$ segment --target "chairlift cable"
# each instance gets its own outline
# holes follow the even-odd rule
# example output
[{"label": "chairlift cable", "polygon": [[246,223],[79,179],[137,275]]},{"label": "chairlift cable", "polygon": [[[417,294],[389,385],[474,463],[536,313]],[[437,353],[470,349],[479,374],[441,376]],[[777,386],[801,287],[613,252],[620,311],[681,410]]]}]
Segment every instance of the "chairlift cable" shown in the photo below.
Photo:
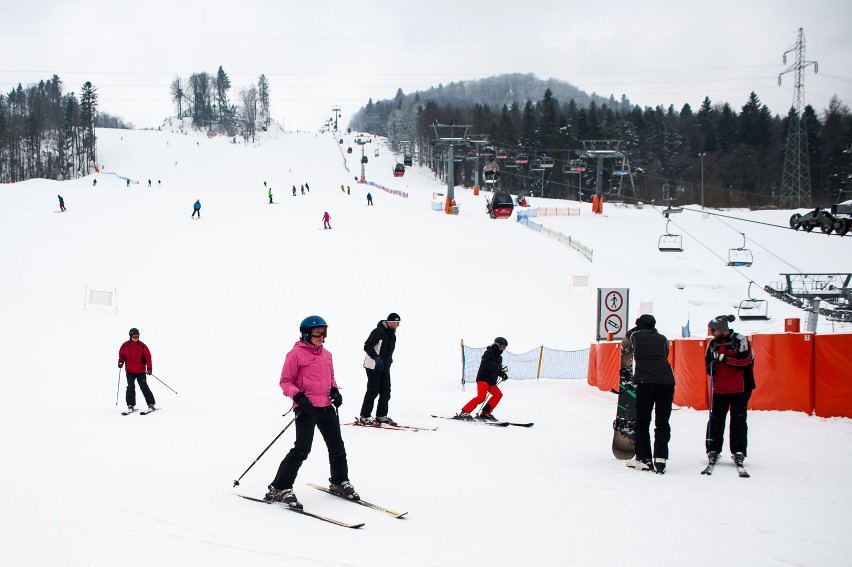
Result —
[{"label": "chairlift cable", "polygon": [[[803,271],[782,258],[761,244],[750,237],[744,237],[780,261],[796,271],[801,273]],[[741,234],[738,230],[728,223],[721,219],[717,219],[718,221]]]}]

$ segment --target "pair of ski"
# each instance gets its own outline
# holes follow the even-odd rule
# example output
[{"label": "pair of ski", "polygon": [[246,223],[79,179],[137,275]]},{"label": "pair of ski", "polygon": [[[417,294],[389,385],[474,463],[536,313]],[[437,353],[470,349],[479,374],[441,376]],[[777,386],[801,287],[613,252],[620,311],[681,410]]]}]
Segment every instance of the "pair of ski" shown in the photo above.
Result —
[{"label": "pair of ski", "polygon": [[[352,500],[334,493],[327,487],[309,482],[308,486],[355,504],[361,505],[377,511],[385,513],[397,519],[402,519],[408,512],[397,512],[388,508],[363,500]],[[302,508],[296,508],[283,505],[278,506],[296,513],[347,528],[356,529],[363,527],[365,523],[352,524],[327,516],[322,515],[307,511]],[[268,504],[281,504],[279,503],[241,494],[235,493],[239,497],[256,502]]]},{"label": "pair of ski", "polygon": [[[736,465],[739,477],[744,478],[749,478],[751,474],[749,474],[743,465],[737,464],[734,456],[731,456],[732,462],[733,460]],[[715,466],[717,461],[707,465],[701,472],[702,475],[712,475]]]},{"label": "pair of ski", "polygon": [[435,431],[439,428],[431,428],[403,425],[394,422],[388,423],[384,423],[374,422],[370,424],[363,424],[357,418],[354,422],[345,424],[345,425],[380,429],[395,430],[403,430],[415,432],[420,431]]},{"label": "pair of ski", "polygon": [[504,421],[498,421],[494,422],[480,419],[466,420],[468,419],[461,419],[457,417],[450,417],[435,415],[430,416],[436,418],[452,420],[461,422],[472,423],[491,426],[494,427],[507,427],[511,426],[522,427],[531,427],[535,424],[532,422],[524,423],[520,423]]},{"label": "pair of ski", "polygon": [[139,412],[141,416],[142,415],[147,415],[156,411],[160,409],[155,407],[154,409],[144,410],[146,411],[140,411],[139,409],[135,408],[131,411],[127,411],[121,412],[121,415],[124,416],[130,415],[133,413]]}]

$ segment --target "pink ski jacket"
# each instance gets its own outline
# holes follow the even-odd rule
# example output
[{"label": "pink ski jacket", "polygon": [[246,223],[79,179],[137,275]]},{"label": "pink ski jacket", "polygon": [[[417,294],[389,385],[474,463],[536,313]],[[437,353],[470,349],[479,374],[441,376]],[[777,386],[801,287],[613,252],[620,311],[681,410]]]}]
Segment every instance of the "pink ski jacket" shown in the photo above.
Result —
[{"label": "pink ski jacket", "polygon": [[332,354],[322,346],[317,347],[299,340],[294,346],[292,350],[286,355],[279,383],[284,395],[292,399],[300,392],[304,392],[312,404],[316,407],[326,407],[332,404],[329,395],[332,387],[337,387],[334,377]]}]

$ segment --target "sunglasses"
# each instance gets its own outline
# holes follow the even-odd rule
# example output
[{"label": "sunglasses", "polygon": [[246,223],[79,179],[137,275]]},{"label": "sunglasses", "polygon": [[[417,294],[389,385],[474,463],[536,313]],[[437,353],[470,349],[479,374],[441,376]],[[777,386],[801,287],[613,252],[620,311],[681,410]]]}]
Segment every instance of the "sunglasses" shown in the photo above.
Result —
[{"label": "sunglasses", "polygon": [[324,330],[316,332],[312,332],[310,336],[313,338],[323,338],[327,337],[327,331]]}]

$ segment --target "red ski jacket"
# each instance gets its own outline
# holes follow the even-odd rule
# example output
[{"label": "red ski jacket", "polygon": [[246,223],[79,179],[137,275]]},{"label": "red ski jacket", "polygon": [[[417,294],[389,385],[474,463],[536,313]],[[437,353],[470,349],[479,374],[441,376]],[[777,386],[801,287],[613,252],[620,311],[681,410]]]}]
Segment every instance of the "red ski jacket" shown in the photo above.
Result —
[{"label": "red ski jacket", "polygon": [[152,359],[151,354],[147,346],[141,341],[128,340],[120,347],[118,360],[119,364],[125,364],[126,371],[132,373],[146,373],[146,365],[148,371],[152,372]]}]

